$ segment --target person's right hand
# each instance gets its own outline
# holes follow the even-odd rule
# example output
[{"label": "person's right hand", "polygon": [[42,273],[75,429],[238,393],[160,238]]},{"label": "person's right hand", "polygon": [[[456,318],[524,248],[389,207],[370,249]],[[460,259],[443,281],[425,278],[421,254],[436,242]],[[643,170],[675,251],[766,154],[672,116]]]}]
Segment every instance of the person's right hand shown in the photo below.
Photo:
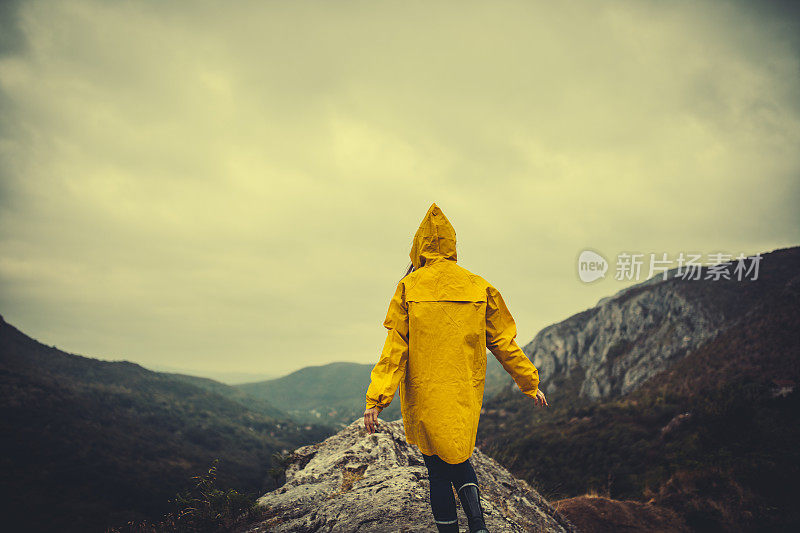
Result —
[{"label": "person's right hand", "polygon": [[373,408],[365,410],[364,415],[364,419],[365,427],[368,433],[373,433],[377,430],[378,416],[379,412],[377,408]]},{"label": "person's right hand", "polygon": [[546,407],[549,405],[542,390],[538,388],[536,396],[534,399],[534,405],[541,405],[542,407]]}]

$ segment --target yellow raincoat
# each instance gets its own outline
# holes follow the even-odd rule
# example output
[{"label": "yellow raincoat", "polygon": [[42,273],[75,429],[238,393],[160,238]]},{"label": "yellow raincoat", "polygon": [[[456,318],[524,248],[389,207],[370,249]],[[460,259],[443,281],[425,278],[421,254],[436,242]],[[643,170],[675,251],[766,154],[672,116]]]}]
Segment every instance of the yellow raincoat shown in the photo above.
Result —
[{"label": "yellow raincoat", "polygon": [[539,382],[538,371],[516,343],[516,325],[499,292],[484,279],[457,264],[455,231],[439,207],[433,202],[414,237],[410,257],[415,269],[400,281],[392,298],[383,324],[389,331],[380,358],[371,373],[371,380],[366,393],[366,407],[381,410],[390,404],[399,385],[402,415],[407,442],[418,446],[425,455],[435,454],[448,463],[455,464],[468,460],[474,449],[483,397],[488,348],[512,377],[522,392],[535,399]]}]

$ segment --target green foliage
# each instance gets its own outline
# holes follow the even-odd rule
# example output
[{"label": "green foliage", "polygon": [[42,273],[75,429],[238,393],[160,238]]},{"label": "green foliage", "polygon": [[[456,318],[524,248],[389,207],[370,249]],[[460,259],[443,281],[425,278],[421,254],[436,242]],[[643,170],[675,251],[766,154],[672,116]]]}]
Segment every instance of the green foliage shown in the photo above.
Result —
[{"label": "green foliage", "polygon": [[0,512],[9,531],[101,531],[110,525],[163,516],[168,510],[171,496],[185,488],[187,478],[206,467],[213,459],[220,459],[216,473],[221,485],[250,493],[261,494],[278,486],[275,478],[266,474],[273,465],[273,455],[324,439],[332,433],[331,428],[315,425],[307,428],[287,418],[277,419],[251,410],[220,393],[126,362],[106,362],[65,353],[34,341],[6,323],[0,322],[0,466],[5,474],[0,479],[0,489],[6,496],[0,500]]},{"label": "green foliage", "polygon": [[109,528],[108,533],[191,533],[198,532],[209,533],[226,532],[237,526],[257,520],[264,513],[256,504],[255,496],[230,489],[223,490],[217,486],[217,459],[205,474],[191,477],[192,487],[188,490],[178,493],[173,502],[175,509],[156,522],[130,522],[122,527]]},{"label": "green foliage", "polygon": [[[556,408],[534,427],[526,425],[499,427],[497,420],[489,416],[481,429],[482,447],[518,475],[525,478],[550,500],[596,492],[615,499],[654,499],[681,512],[691,526],[725,529],[732,524],[771,524],[777,527],[800,522],[794,503],[800,495],[796,480],[800,472],[800,395],[796,391],[785,397],[773,399],[769,385],[745,377],[676,405],[644,394],[637,397],[635,404],[614,400],[580,408]],[[691,414],[667,432],[663,431],[673,419],[686,412]],[[494,431],[503,438],[492,437]]]},{"label": "green foliage", "polygon": [[280,453],[272,453],[272,463],[274,466],[270,468],[268,472],[273,481],[276,486],[282,486],[285,482],[286,479],[285,474],[286,469],[291,459],[291,453],[278,452]]}]

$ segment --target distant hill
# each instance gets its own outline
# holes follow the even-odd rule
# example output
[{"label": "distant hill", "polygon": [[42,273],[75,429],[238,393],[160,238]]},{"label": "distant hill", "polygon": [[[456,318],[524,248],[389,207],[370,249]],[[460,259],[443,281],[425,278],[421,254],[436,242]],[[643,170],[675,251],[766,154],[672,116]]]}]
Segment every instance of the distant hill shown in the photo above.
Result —
[{"label": "distant hill", "polygon": [[285,374],[285,372],[274,372],[270,373],[258,372],[227,371],[221,370],[214,371],[200,368],[186,367],[158,364],[143,364],[144,367],[159,373],[189,375],[210,379],[214,381],[229,385],[262,381],[279,377]]},{"label": "distant hill", "polygon": [[268,473],[273,463],[272,454],[322,440],[333,431],[320,425],[301,426],[263,400],[243,402],[241,392],[210,380],[156,373],[129,362],[108,362],[70,354],[45,345],[23,334],[0,317],[0,466],[4,475],[0,476],[2,522],[4,531],[104,531],[107,526],[158,516],[167,511],[171,497],[188,486],[190,477],[205,472],[217,457],[219,484],[256,494],[276,485]]},{"label": "distant hill", "polygon": [[[581,358],[588,346],[554,338],[560,332],[575,338],[590,331],[585,311],[549,329],[550,340],[541,332],[535,353],[543,361],[550,361],[551,374],[543,374],[543,386],[555,380],[548,410],[535,410],[507,388],[488,403],[479,427],[478,445],[517,475],[529,481],[549,499],[572,498],[563,511],[577,519],[597,513],[592,499],[573,498],[589,493],[618,499],[648,501],[675,511],[692,531],[797,530],[800,525],[800,509],[796,505],[800,492],[796,480],[800,472],[800,394],[796,388],[800,377],[800,248],[795,247],[764,254],[758,281],[690,281],[671,279],[624,293],[620,299],[602,299],[600,306],[617,306],[601,329],[612,346],[633,329],[650,338],[639,338],[602,362],[602,354],[609,355],[609,345],[597,344],[597,360]],[[715,327],[699,344],[687,347],[676,330],[707,322],[711,316]],[[613,377],[637,366],[650,375],[625,392]],[[607,393],[592,395],[586,377],[591,364],[596,380],[609,378]],[[674,311],[661,314],[653,326],[641,327],[643,314],[667,307]],[[653,347],[638,352],[642,358],[630,358],[633,344]],[[629,358],[615,374],[615,357]],[[542,351],[546,346],[567,346],[549,354]],[[702,310],[688,316],[683,309]],[[595,317],[606,311],[594,310]]]},{"label": "distant hill", "polygon": [[[253,383],[236,385],[234,387],[246,395],[242,402],[247,405],[247,397],[265,401],[283,411],[294,419],[304,423],[309,422],[317,422],[342,427],[363,416],[366,390],[370,382],[370,375],[374,365],[345,362],[337,362],[324,365],[306,367],[280,378]],[[501,390],[508,375],[490,352],[488,356],[484,399],[489,398]],[[390,406],[382,411],[380,417],[385,420],[394,420],[401,417],[399,391]]]},{"label": "distant hill", "polygon": [[[324,365],[305,367],[280,378],[253,383],[235,385],[234,387],[249,396],[267,402],[284,411],[294,419],[304,423],[314,421],[341,427],[362,416],[364,411],[364,397],[369,384],[372,365],[346,362],[336,362]],[[401,417],[399,395],[380,416],[388,420]]]},{"label": "distant hill", "polygon": [[212,379],[183,374],[173,373],[162,374],[176,380],[195,386],[207,391],[224,397],[243,406],[252,411],[272,418],[284,420],[292,419],[290,415],[274,406],[266,400],[249,395],[243,391],[233,386],[221,383]]}]

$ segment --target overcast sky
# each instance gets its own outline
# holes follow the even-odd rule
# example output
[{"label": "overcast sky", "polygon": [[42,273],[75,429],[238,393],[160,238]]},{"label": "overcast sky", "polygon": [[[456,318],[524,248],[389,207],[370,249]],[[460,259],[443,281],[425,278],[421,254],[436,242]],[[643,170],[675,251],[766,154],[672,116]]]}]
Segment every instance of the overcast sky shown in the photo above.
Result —
[{"label": "overcast sky", "polygon": [[431,203],[436,201],[456,229],[459,263],[497,286],[515,317],[521,346],[542,328],[582,310],[632,282],[606,278],[587,285],[578,279],[577,255],[587,247],[614,261],[619,252],[750,254],[800,244],[800,50],[797,12],[775,2],[521,1],[515,2],[103,1],[1,3],[0,32],[0,315],[27,334],[67,351],[104,359],[127,359],[150,367],[174,367],[204,375],[277,374],[332,361],[376,362],[387,333],[382,324],[393,289],[408,264],[412,236]]}]

